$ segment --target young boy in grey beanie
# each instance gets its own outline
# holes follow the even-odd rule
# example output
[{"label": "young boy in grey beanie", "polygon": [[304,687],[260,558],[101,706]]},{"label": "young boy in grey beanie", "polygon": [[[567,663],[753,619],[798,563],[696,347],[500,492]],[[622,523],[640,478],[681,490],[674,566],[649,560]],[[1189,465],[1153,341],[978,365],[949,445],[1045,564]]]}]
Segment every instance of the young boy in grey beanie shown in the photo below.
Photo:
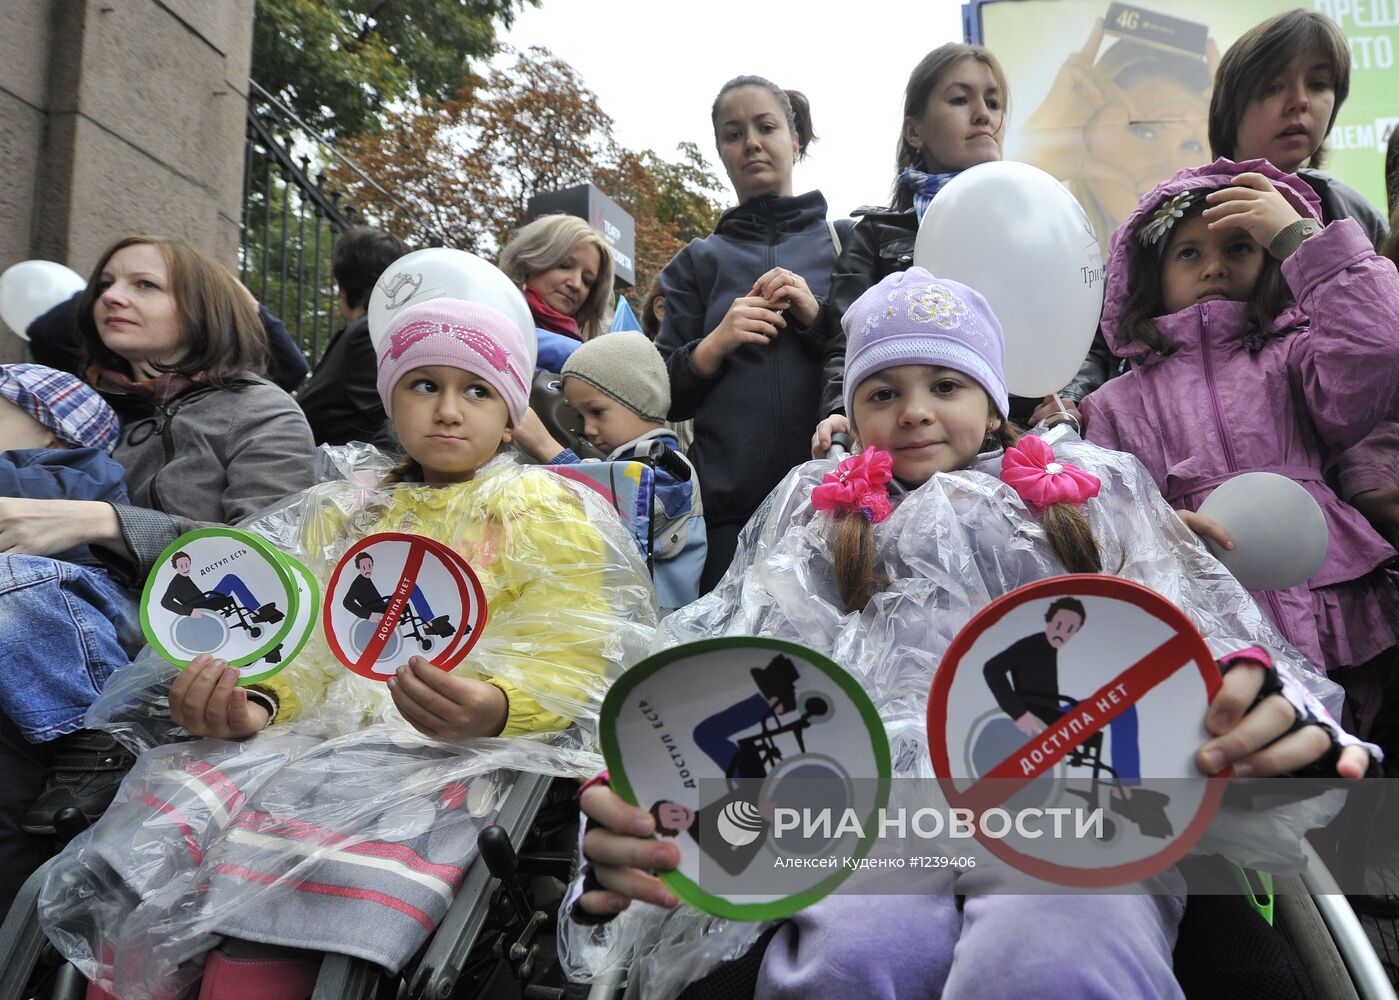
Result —
[{"label": "young boy in grey beanie", "polygon": [[[652,528],[653,577],[662,611],[673,610],[696,600],[707,547],[699,484],[692,464],[681,454],[676,436],[664,423],[670,404],[669,378],[662,357],[652,342],[639,332],[612,332],[585,342],[571,354],[562,368],[562,390],[569,406],[583,417],[585,438],[611,461],[650,460],[655,476]],[[536,419],[527,418],[515,435],[516,442],[538,460],[550,465],[576,464],[581,458],[554,440]]]}]

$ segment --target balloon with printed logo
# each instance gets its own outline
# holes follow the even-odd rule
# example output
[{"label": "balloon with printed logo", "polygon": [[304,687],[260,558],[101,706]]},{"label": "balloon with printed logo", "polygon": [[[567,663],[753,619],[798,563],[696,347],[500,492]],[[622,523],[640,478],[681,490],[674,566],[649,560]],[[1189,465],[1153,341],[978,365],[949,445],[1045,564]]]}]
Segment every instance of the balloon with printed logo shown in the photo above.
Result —
[{"label": "balloon with printed logo", "polygon": [[490,306],[513,320],[521,331],[529,352],[531,370],[537,357],[535,323],[522,291],[497,267],[472,253],[443,247],[435,247],[412,252],[400,258],[384,272],[374,286],[366,309],[371,341],[377,353],[381,352],[389,325],[404,307],[438,298],[452,298]]},{"label": "balloon with printed logo", "polygon": [[0,275],[0,317],[11,330],[23,339],[28,340],[27,328],[37,318],[84,289],[86,281],[73,270],[61,264],[45,260],[29,260],[12,265]]},{"label": "balloon with printed logo", "polygon": [[1083,208],[1064,185],[1044,171],[1022,162],[987,162],[965,170],[942,188],[923,216],[916,240],[913,263],[939,277],[960,281],[984,295],[1005,332],[1004,376],[1009,393],[1034,399],[1060,390],[1074,378],[1093,340],[1103,303],[1104,263],[1098,240]]}]

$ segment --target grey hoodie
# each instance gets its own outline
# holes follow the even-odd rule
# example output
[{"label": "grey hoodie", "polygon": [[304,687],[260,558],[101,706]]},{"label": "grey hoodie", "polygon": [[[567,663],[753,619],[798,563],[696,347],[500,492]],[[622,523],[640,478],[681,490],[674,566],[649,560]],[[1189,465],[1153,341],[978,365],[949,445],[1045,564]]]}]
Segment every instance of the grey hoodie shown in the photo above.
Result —
[{"label": "grey hoodie", "polygon": [[174,538],[199,526],[233,524],[280,499],[314,483],[314,443],[304,415],[292,397],[271,382],[248,374],[241,389],[197,388],[162,406],[130,397],[115,401],[123,420],[120,440],[113,456],[124,467],[131,504],[114,504],[124,540],[134,557],[134,566],[120,567],[133,571],[136,579],[144,578],[161,552]]}]

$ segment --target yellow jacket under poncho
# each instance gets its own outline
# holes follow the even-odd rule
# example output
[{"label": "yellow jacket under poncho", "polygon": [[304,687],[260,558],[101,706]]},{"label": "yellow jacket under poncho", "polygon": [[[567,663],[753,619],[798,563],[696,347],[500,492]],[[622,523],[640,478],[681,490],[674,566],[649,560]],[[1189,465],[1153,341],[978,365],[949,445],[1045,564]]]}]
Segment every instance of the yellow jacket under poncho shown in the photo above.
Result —
[{"label": "yellow jacket under poncho", "polygon": [[[243,527],[262,535],[305,564],[324,587],[343,554],[362,537],[382,531],[425,535],[454,549],[471,565],[483,587],[490,614],[478,642],[454,673],[479,677],[499,687],[510,700],[504,736],[557,731],[576,721],[591,725],[608,685],[646,647],[655,622],[654,598],[643,560],[610,505],[598,494],[541,468],[520,466],[509,457],[498,457],[483,467],[472,481],[441,487],[407,484],[366,488],[344,480],[314,486]],[[261,685],[276,693],[281,703],[276,723],[309,722],[336,734],[398,716],[385,685],[350,672],[335,659],[320,627],[289,667]]]},{"label": "yellow jacket under poncho", "polygon": [[169,996],[189,989],[200,968],[191,960],[226,936],[356,955],[390,970],[400,970],[442,918],[475,854],[478,835],[514,787],[513,772],[577,776],[596,772],[602,759],[590,751],[602,697],[611,680],[647,651],[655,629],[654,595],[636,544],[602,496],[550,472],[497,457],[466,484],[379,486],[383,460],[348,447],[322,452],[344,478],[314,487],[240,527],[260,534],[327,581],[344,553],[367,534],[385,531],[421,533],[455,549],[474,567],[490,607],[487,621],[458,673],[472,672],[506,691],[509,716],[501,739],[475,739],[448,746],[419,734],[400,716],[384,683],[353,674],[334,658],[320,630],[270,684],[282,700],[276,724],[251,739],[173,742],[166,697],[174,668],[149,650],[114,676],[87,718],[143,752],[107,813],[64,851],[46,885],[42,920],[67,957],[122,997]]}]

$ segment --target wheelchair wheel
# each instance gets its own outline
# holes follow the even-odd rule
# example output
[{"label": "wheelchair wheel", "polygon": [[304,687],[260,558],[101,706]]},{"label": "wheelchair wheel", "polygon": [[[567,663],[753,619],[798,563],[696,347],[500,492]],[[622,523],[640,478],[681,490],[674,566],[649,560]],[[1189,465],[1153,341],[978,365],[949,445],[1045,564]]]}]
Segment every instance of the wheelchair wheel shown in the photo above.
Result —
[{"label": "wheelchair wheel", "polygon": [[[850,776],[835,759],[822,754],[808,753],[780,761],[763,779],[758,796],[758,808],[763,812],[780,807],[815,813],[826,809],[838,817],[857,803],[857,792]],[[815,838],[800,838],[795,842],[777,846],[780,853],[791,855],[820,855],[832,850],[840,839],[838,835],[822,841]]]},{"label": "wheelchair wheel", "polygon": [[433,641],[427,638],[423,638],[418,641],[422,651],[426,652],[432,649],[433,645]]},{"label": "wheelchair wheel", "polygon": [[[379,625],[367,619],[355,622],[350,631],[349,644],[354,655],[358,658],[371,642]],[[402,639],[395,630],[388,637],[375,662],[375,672],[390,673],[397,662],[397,658],[402,647]],[[380,665],[389,664],[389,669],[379,670]]]},{"label": "wheelchair wheel", "polygon": [[171,628],[171,640],[176,647],[192,656],[201,653],[215,653],[225,645],[229,632],[228,627],[221,618],[214,614],[205,613],[198,618],[182,616],[176,620]]},{"label": "wheelchair wheel", "polygon": [[263,632],[260,626],[251,626],[249,629],[249,633],[252,638],[259,638]]},{"label": "wheelchair wheel", "polygon": [[[1007,715],[997,707],[985,713],[972,724],[964,753],[965,777],[975,779],[984,776],[1026,743],[1027,738]],[[1066,777],[1066,765],[1061,761],[1051,769],[1012,796],[1002,806],[1011,810],[1055,805],[1062,796]]]}]

